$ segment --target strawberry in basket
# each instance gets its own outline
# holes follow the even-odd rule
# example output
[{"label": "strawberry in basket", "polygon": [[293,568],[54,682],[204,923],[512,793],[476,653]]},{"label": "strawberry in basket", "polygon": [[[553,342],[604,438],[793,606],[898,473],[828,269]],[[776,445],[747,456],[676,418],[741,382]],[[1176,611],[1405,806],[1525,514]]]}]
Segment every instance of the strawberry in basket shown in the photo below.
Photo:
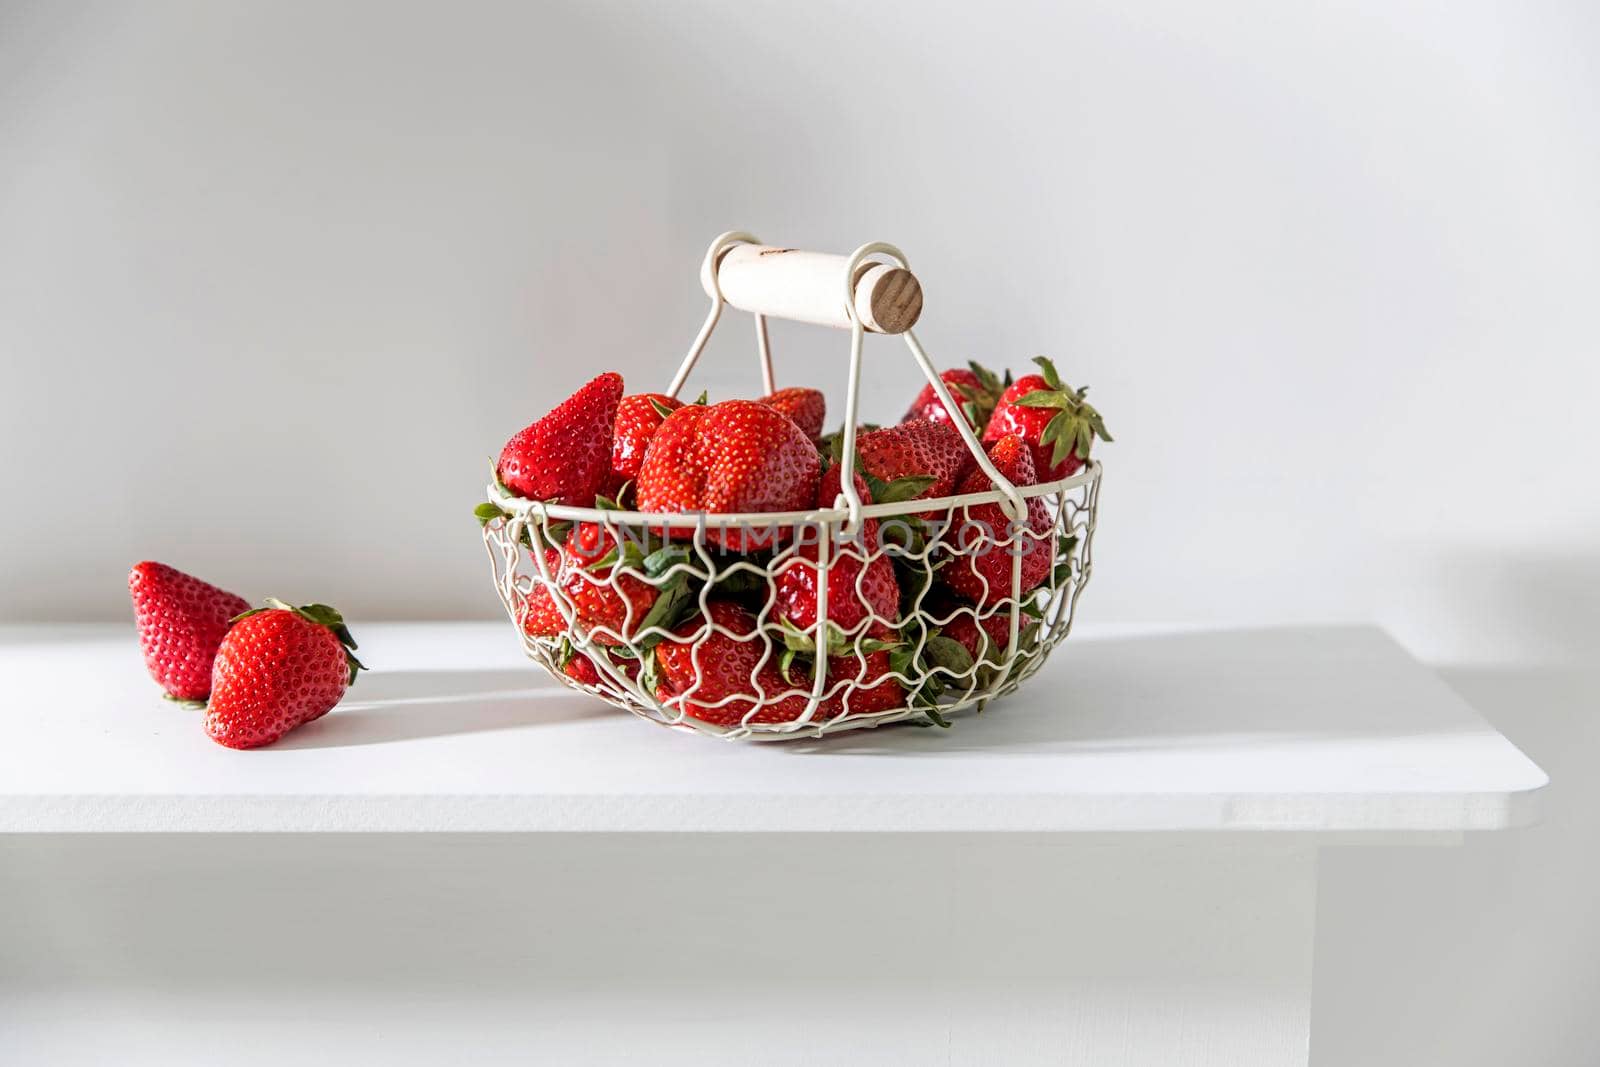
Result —
[{"label": "strawberry in basket", "polygon": [[1084,400],[1088,387],[1076,390],[1064,385],[1051,361],[1041,356],[1034,359],[1042,373],[1023,376],[1004,391],[983,434],[984,444],[991,444],[1008,435],[1017,435],[1029,445],[1038,482],[1049,482],[1069,477],[1087,462],[1094,438],[1112,441],[1098,412]]},{"label": "strawberry in basket", "polygon": [[826,416],[825,395],[816,389],[793,387],[779,390],[762,398],[760,402],[787,415],[814,441],[821,437]]},{"label": "strawberry in basket", "polygon": [[[661,425],[646,451],[637,481],[637,506],[640,511],[672,513],[752,513],[802,511],[813,507],[820,475],[820,456],[802,427],[777,410],[757,401],[731,400],[707,406],[691,405],[675,410]],[[707,540],[733,550],[750,551],[770,547],[784,535],[775,529],[732,529],[708,531]]]},{"label": "strawberry in basket", "polygon": [[[889,625],[899,621],[899,590],[892,561],[881,551],[878,520],[867,518],[855,539],[831,545],[830,559],[826,570],[827,610],[829,621],[845,631],[853,631],[870,615]],[[818,544],[808,542],[799,546],[796,556],[780,564],[776,584],[776,616],[803,631],[815,627],[818,619]],[[842,467],[834,465],[823,475],[815,503],[818,508],[832,508],[840,492]],[[854,483],[863,504],[873,503],[867,482],[857,474]]]},{"label": "strawberry in basket", "polygon": [[947,422],[915,420],[863,433],[856,438],[861,473],[886,484],[912,477],[928,479],[912,499],[927,499],[950,496],[965,472],[973,466],[973,460],[958,432]]},{"label": "strawberry in basket", "polygon": [[[1039,586],[1050,572],[1054,561],[1053,519],[1043,500],[1035,496],[1027,501],[1026,523],[1015,529],[999,503],[974,504],[958,510],[944,539],[957,550],[938,572],[939,578],[958,594],[979,605],[990,605],[1012,596],[1012,555],[1022,555],[1020,596]],[[989,448],[989,458],[1000,474],[1019,488],[1037,483],[1030,446],[1016,435],[1005,435]],[[959,487],[959,494],[991,492],[995,488],[981,469],[968,473]]]},{"label": "strawberry in basket", "polygon": [[[653,647],[643,675],[665,708],[714,725],[736,726],[754,711],[752,722],[766,724],[789,722],[801,717],[808,704],[808,697],[792,691],[803,687],[784,679],[775,650],[757,628],[755,615],[727,600],[712,600],[707,605],[707,618],[695,617],[679,626],[670,638]],[[816,718],[828,718],[829,709],[819,706]]]},{"label": "strawberry in basket", "polygon": [[906,697],[902,684],[894,674],[893,652],[898,646],[894,631],[880,624],[873,624],[857,648],[848,646],[828,659],[826,687],[829,693],[823,704],[828,719],[844,714],[867,715],[891,710],[904,704]]},{"label": "strawberry in basket", "polygon": [[[1001,395],[1012,384],[1009,371],[1003,381],[991,371],[976,362],[970,362],[968,368],[954,368],[943,371],[940,376],[970,427],[980,434],[987,424]],[[938,397],[932,385],[923,386],[901,422],[924,420],[949,424],[953,417]]]},{"label": "strawberry in basket", "polygon": [[592,506],[610,474],[614,426],[623,392],[623,378],[609,371],[592,380],[542,418],[516,434],[505,444],[497,465],[497,477],[510,491],[529,499],[582,507]]},{"label": "strawberry in basket", "polygon": [[616,499],[626,485],[637,478],[646,449],[660,426],[672,412],[683,406],[681,402],[663,394],[649,393],[624,396],[619,402],[613,426],[610,467],[603,489],[605,496]]}]

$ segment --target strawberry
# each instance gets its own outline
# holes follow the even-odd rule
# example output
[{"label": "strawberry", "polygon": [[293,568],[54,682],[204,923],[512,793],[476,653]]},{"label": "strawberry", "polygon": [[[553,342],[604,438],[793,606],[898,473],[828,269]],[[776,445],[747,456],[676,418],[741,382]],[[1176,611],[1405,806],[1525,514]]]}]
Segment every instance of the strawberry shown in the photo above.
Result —
[{"label": "strawberry", "polygon": [[[991,371],[976,362],[969,362],[969,369],[954,368],[943,371],[940,377],[961,409],[962,415],[974,430],[981,433],[986,425],[1001,394],[1010,384],[1009,373],[1004,383]],[[924,420],[949,424],[952,420],[951,414],[938,398],[933,386],[929,384],[922,388],[902,421]]]},{"label": "strawberry", "polygon": [[[530,636],[538,637],[555,636],[565,632],[566,623],[551,594],[535,569],[532,588],[523,605],[519,626]],[[559,582],[562,560],[561,550],[553,546],[545,549],[543,553],[547,569],[552,580]]]},{"label": "strawberry", "polygon": [[[845,631],[853,631],[869,614],[889,624],[898,622],[899,590],[892,561],[880,551],[878,520],[865,518],[855,540],[832,544],[827,571],[828,619]],[[818,618],[818,545],[808,542],[799,546],[797,554],[780,565],[776,581],[776,616],[804,631],[815,626]],[[823,474],[816,502],[818,508],[831,508],[840,492],[841,468],[836,465]],[[864,505],[873,501],[866,482],[857,474],[854,482]]]},{"label": "strawberry", "polygon": [[609,372],[596,377],[538,421],[520,431],[506,443],[497,466],[498,477],[507,488],[525,498],[581,507],[591,506],[610,474],[613,431],[624,384],[620,375]]},{"label": "strawberry", "polygon": [[[1050,572],[1054,559],[1055,544],[1050,535],[1053,525],[1049,511],[1040,497],[1028,499],[1026,530],[1014,529],[999,503],[971,505],[955,516],[944,539],[958,551],[937,574],[956,593],[979,605],[988,606],[1012,596],[1012,555],[1022,555],[1020,596],[1037,587]],[[999,473],[1018,487],[1036,484],[1031,450],[1021,438],[1011,434],[992,444],[989,457]],[[962,494],[991,492],[994,487],[981,470],[974,470],[965,477],[958,490]]]},{"label": "strawberry", "polygon": [[585,522],[574,526],[561,550],[559,586],[573,604],[575,621],[599,643],[613,645],[631,639],[641,626],[657,599],[658,589],[634,574],[616,570],[626,548],[633,549],[633,555],[643,556],[635,544],[619,545],[617,537],[601,524]]},{"label": "strawberry", "polygon": [[[767,724],[793,721],[801,716],[809,703],[808,696],[788,691],[798,688],[784,679],[769,641],[757,631],[756,617],[730,601],[714,600],[707,603],[707,614],[716,628],[707,632],[706,621],[698,616],[682,624],[652,650],[652,662],[646,666],[654,674],[656,699],[666,708],[714,725],[736,726],[753,713],[750,722]],[[814,718],[828,717],[824,705]]]},{"label": "strawberry", "polygon": [[568,640],[562,639],[557,656],[557,662],[566,676],[585,685],[595,686],[600,683],[599,671],[592,660],[583,653],[576,651]]},{"label": "strawberry", "polygon": [[1017,435],[1029,445],[1039,483],[1054,481],[1071,476],[1088,460],[1094,438],[1112,441],[1098,412],[1084,400],[1088,387],[1076,390],[1064,385],[1051,361],[1042,356],[1033,360],[1041,367],[1041,374],[1024,375],[1004,391],[983,434],[984,444],[991,444],[1008,435]]},{"label": "strawberry", "polygon": [[339,701],[363,667],[353,654],[356,644],[339,613],[326,605],[314,604],[296,608],[269,597],[268,607],[245,613],[228,632],[219,649],[213,671],[212,693],[205,717],[205,729],[212,739],[229,748],[244,749],[270,744],[294,728],[327,714]]},{"label": "strawberry", "polygon": [[796,423],[813,442],[821,437],[826,416],[826,404],[824,394],[816,389],[792,387],[782,389],[762,398],[759,402],[783,413]]},{"label": "strawberry", "polygon": [[249,603],[242,598],[164,564],[145,560],[133,566],[128,579],[136,626],[147,670],[170,698],[182,701],[203,701],[210,695],[212,667],[218,648],[235,617],[249,610]]},{"label": "strawberry", "polygon": [[[815,499],[820,472],[820,456],[809,438],[790,418],[757,401],[731,400],[708,406],[690,405],[673,412],[662,424],[647,450],[637,481],[637,508],[646,512],[772,512],[810,509]],[[771,536],[732,529],[708,533],[708,540],[729,547],[760,548],[771,544]]]},{"label": "strawberry", "polygon": [[[831,719],[843,714],[862,715],[894,710],[905,704],[905,691],[899,679],[893,676],[890,649],[882,646],[894,640],[894,630],[876,623],[868,632],[868,636],[879,643],[879,647],[862,650],[859,654],[852,650],[829,657],[826,685],[833,692],[819,709],[818,717]],[[843,679],[854,683],[841,689],[837,685]]]},{"label": "strawberry", "polygon": [[[569,640],[562,638],[556,653],[556,661],[564,675],[585,685],[597,686],[611,679],[602,675],[594,660],[590,656],[575,649]],[[628,656],[622,656],[608,650],[603,653],[611,665],[631,680],[637,677],[640,667],[639,659]]]},{"label": "strawberry", "polygon": [[884,483],[910,477],[922,477],[932,479],[913,499],[927,499],[949,496],[974,461],[959,434],[949,423],[924,420],[914,420],[860,434],[856,440],[859,466],[863,473]]},{"label": "strawberry", "polygon": [[615,418],[609,473],[603,490],[606,496],[616,498],[626,484],[637,478],[646,449],[661,424],[671,412],[683,406],[682,402],[662,394],[627,395],[620,400]]},{"label": "strawberry", "polygon": [[924,609],[932,620],[947,619],[938,625],[938,634],[960,643],[973,661],[998,662],[1009,646],[1009,610],[1003,609],[982,617],[972,608],[947,595],[941,596],[929,597]]}]

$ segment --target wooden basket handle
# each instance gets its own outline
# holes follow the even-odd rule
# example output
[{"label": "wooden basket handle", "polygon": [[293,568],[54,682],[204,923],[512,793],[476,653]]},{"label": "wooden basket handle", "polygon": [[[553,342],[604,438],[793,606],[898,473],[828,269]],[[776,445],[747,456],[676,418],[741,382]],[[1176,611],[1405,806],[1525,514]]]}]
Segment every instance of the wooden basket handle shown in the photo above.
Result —
[{"label": "wooden basket handle", "polygon": [[[709,313],[665,394],[675,398],[697,363],[727,304],[753,313],[764,386],[769,394],[775,387],[766,318],[770,315],[850,329],[851,345],[841,461],[841,497],[849,514],[841,533],[851,537],[860,526],[862,503],[853,479],[864,333],[869,332],[900,334],[933,391],[949,412],[959,410],[946,384],[911,330],[922,308],[921,289],[898,248],[882,242],[867,243],[847,257],[763,245],[751,234],[732,230],[714,239],[701,265],[701,283],[711,301]],[[1010,520],[1017,521],[1027,515],[1027,506],[1015,486],[996,469],[965,418],[951,422],[977,465],[1004,496],[1001,507]],[[1020,555],[1013,560],[1014,573],[1020,565]]]},{"label": "wooden basket handle", "polygon": [[[714,286],[720,287],[722,298],[732,307],[758,315],[794,320],[845,329],[852,328],[843,282],[851,257],[740,242],[724,249],[714,262],[715,278],[702,278],[708,296],[716,297]],[[855,268],[850,289],[855,310],[864,330],[884,334],[901,334],[915,325],[922,311],[923,293],[917,277],[902,265],[866,261]]]}]

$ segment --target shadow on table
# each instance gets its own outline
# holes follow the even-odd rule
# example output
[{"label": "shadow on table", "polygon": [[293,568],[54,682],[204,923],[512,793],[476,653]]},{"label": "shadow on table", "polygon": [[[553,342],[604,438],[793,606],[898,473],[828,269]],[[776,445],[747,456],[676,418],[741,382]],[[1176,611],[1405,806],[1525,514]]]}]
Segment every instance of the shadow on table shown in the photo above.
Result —
[{"label": "shadow on table", "polygon": [[616,714],[609,706],[562,687],[539,683],[539,673],[528,669],[457,671],[378,671],[362,676],[342,704],[326,716],[295,731],[272,747],[281,750],[375,744],[457,734],[555,724]]},{"label": "shadow on table", "polygon": [[979,715],[958,713],[950,730],[904,724],[848,732],[815,741],[797,741],[782,746],[785,752],[839,755],[1057,755],[1073,753],[1272,747],[1314,740],[1388,739],[1470,733],[1489,729],[1450,700],[1438,700],[1443,683],[1418,666],[1381,631],[1367,626],[1289,626],[1070,639],[1054,652],[1044,671]]}]

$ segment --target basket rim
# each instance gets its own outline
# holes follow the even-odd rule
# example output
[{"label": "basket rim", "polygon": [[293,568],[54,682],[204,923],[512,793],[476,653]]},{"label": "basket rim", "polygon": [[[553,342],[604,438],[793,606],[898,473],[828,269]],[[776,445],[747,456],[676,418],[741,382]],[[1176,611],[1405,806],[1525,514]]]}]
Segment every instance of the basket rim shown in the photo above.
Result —
[{"label": "basket rim", "polygon": [[[506,512],[517,517],[576,522],[646,524],[674,529],[721,528],[740,525],[765,526],[842,523],[849,519],[848,509],[836,507],[784,512],[713,513],[709,512],[644,512],[553,504],[509,494],[495,481],[487,485],[488,500]],[[1005,503],[1007,495],[998,490],[862,506],[861,517],[881,519],[953,508]],[[1099,480],[1102,469],[1101,461],[1091,458],[1080,471],[1064,479],[1015,488],[1025,500],[1062,492]]]}]

